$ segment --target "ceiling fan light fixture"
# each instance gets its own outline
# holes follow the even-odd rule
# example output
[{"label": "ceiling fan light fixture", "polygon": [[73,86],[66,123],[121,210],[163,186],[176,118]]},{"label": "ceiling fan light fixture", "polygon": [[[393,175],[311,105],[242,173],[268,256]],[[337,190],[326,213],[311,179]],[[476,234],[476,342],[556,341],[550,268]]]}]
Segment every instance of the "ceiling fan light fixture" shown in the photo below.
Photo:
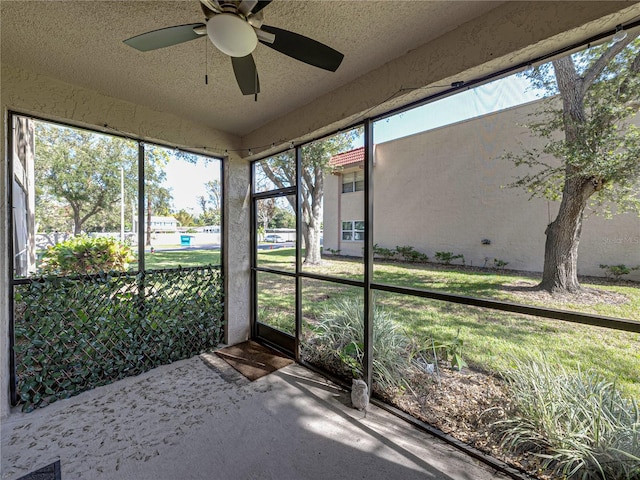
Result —
[{"label": "ceiling fan light fixture", "polygon": [[230,13],[223,13],[213,16],[207,23],[207,34],[211,41],[219,50],[228,55],[234,57],[244,57],[250,54],[255,48],[258,42],[256,34],[252,26],[237,15]]}]

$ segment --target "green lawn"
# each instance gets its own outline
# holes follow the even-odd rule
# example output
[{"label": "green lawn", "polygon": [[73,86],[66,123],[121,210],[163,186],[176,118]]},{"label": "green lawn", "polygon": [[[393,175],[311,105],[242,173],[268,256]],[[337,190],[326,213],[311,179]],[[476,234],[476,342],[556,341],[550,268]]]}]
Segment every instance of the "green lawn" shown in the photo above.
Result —
[{"label": "green lawn", "polygon": [[221,263],[220,254],[220,250],[175,250],[169,251],[165,250],[161,250],[154,253],[145,253],[145,265],[146,269],[153,270],[163,268],[167,268],[188,267],[210,265],[217,265]]},{"label": "green lawn", "polygon": [[[471,366],[498,373],[508,367],[512,356],[520,356],[536,351],[543,352],[549,360],[574,370],[594,369],[621,385],[628,394],[640,399],[640,334],[636,334],[449,303],[378,291],[374,293],[375,302],[393,313],[398,323],[415,344],[427,346],[432,336],[437,341],[451,340],[459,334],[464,341],[464,355]],[[519,276],[509,272],[475,271],[429,264],[419,265],[392,263],[376,263],[374,281],[385,284],[442,291],[452,293],[638,320],[640,313],[640,285],[607,285],[583,284],[590,288],[615,294],[598,303],[598,296],[577,302],[570,298],[556,299],[527,290],[538,282],[535,277]],[[259,303],[262,320],[282,329],[291,331],[294,322],[291,313],[294,285],[292,279],[274,275],[264,275],[259,283]],[[303,313],[307,325],[312,325],[322,311],[339,298],[362,296],[362,289],[322,281],[303,279]],[[339,260],[325,260],[323,265],[304,270],[346,278],[361,278],[362,262]],[[293,248],[259,252],[259,264],[288,271],[294,263]]]}]

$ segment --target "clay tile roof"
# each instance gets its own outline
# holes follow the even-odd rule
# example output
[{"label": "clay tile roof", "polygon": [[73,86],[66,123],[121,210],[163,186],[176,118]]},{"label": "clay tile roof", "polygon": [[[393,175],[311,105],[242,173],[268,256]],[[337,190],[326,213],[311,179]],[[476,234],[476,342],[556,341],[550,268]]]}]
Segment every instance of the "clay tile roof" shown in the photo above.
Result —
[{"label": "clay tile roof", "polygon": [[330,159],[329,164],[332,167],[341,167],[354,164],[363,163],[364,161],[364,147],[360,147],[334,156]]}]

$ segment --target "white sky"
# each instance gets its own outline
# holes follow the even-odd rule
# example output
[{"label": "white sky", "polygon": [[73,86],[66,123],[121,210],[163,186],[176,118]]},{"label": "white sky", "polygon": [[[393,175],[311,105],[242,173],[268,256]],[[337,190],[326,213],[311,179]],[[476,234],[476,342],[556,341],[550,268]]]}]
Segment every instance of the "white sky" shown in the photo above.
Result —
[{"label": "white sky", "polygon": [[456,94],[374,123],[374,143],[381,143],[446,125],[494,112],[542,98],[542,92],[533,90],[529,85],[528,79],[514,75]]},{"label": "white sky", "polygon": [[173,207],[176,212],[183,209],[192,214],[198,215],[202,213],[197,200],[199,196],[207,196],[206,190],[204,186],[206,182],[214,180],[220,180],[220,161],[205,161],[204,157],[198,160],[196,164],[191,163],[184,160],[178,159],[171,155],[171,159],[165,168],[166,176],[165,187],[172,188],[173,202]]}]

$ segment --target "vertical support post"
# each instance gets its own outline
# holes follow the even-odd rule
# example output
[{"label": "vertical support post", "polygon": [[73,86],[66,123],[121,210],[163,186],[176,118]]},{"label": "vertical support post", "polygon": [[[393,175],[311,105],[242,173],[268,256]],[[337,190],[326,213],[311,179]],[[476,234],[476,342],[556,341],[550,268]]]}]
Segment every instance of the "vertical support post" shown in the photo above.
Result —
[{"label": "vertical support post", "polygon": [[139,141],[138,144],[138,274],[137,278],[138,300],[137,312],[141,319],[144,315],[145,305],[145,250],[144,233],[145,235],[144,220],[145,190],[145,147],[143,142]]},{"label": "vertical support post", "polygon": [[145,174],[145,148],[143,142],[138,142],[138,203],[137,220],[138,226],[137,230],[138,240],[138,271],[145,271],[145,257],[144,234],[145,230],[144,226],[145,184],[144,180]]},{"label": "vertical support post", "polygon": [[365,262],[364,269],[364,363],[363,368],[364,376],[363,380],[367,383],[370,394],[372,390],[373,358],[373,331],[374,327],[373,298],[371,287],[373,276],[373,244],[374,240],[373,229],[373,191],[373,124],[368,118],[364,123],[364,162],[365,188],[364,192],[365,206],[364,258]]},{"label": "vertical support post", "polygon": [[302,197],[303,193],[302,176],[302,148],[299,146],[295,148],[296,174],[296,263],[295,272],[296,272],[295,283],[295,361],[300,362],[300,340],[302,333],[302,278],[300,274],[302,270],[302,255],[301,251],[302,245]]},{"label": "vertical support post", "polygon": [[122,165],[120,168],[120,188],[121,192],[120,199],[120,207],[121,211],[120,220],[120,242],[124,242],[125,238],[124,234],[125,228],[124,229],[125,213],[125,209],[124,186],[124,168]]},{"label": "vertical support post", "polygon": [[258,245],[257,232],[257,208],[256,201],[254,197],[255,191],[255,174],[256,162],[250,162],[250,172],[250,250],[251,266],[250,270],[251,276],[250,300],[251,318],[251,338],[255,339],[258,335],[258,331],[257,324],[258,320],[257,305],[257,295],[258,289],[257,278],[258,274],[255,268],[257,265],[257,249]]},{"label": "vertical support post", "polygon": [[14,280],[15,263],[14,250],[14,235],[13,202],[14,164],[15,160],[14,155],[14,146],[16,131],[16,115],[9,111],[8,116],[8,127],[6,142],[7,150],[6,154],[7,162],[7,179],[6,183],[7,193],[6,206],[7,204],[7,252],[8,258],[4,258],[7,266],[6,272],[7,276],[6,280],[9,287],[8,296],[8,302],[9,318],[8,331],[9,343],[8,347],[9,363],[9,380],[10,402],[12,406],[16,405],[18,401],[16,368],[15,357],[15,335],[14,331],[15,313],[14,291],[15,287]]}]

